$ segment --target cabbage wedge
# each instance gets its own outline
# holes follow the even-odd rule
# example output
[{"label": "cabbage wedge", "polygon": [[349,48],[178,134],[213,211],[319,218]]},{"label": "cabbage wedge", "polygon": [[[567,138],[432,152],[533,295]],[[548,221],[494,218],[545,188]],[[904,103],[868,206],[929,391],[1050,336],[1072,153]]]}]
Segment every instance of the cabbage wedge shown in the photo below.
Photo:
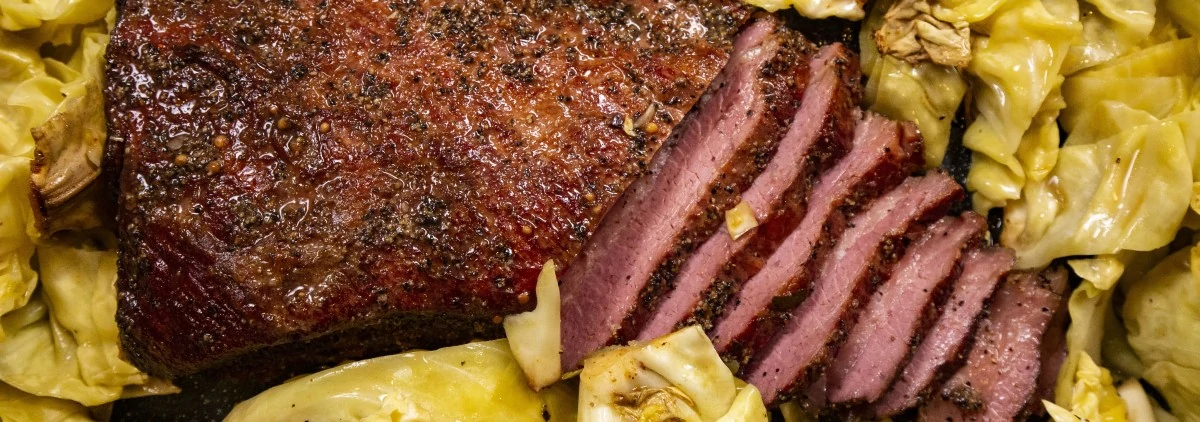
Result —
[{"label": "cabbage wedge", "polygon": [[[1070,46],[1074,44],[1082,29],[1077,9],[1048,7],[1052,3],[1039,0],[1008,0],[993,10],[987,20],[972,26],[988,36],[977,36],[972,41],[973,58],[967,70],[973,78],[974,118],[963,137],[963,144],[973,151],[973,162],[967,180],[967,188],[975,193],[974,199],[976,210],[983,211],[1019,199],[1026,180],[1024,165],[1018,157],[1026,132],[1030,130],[1038,113],[1055,108],[1053,95],[1062,81],[1061,71]],[[981,2],[966,2],[958,6],[949,1],[947,5],[971,19],[971,13],[963,12],[966,6]],[[1042,155],[1026,151],[1025,155]]]},{"label": "cabbage wedge", "polygon": [[559,421],[575,421],[575,388],[570,383],[558,383],[537,393],[527,386],[524,376],[512,354],[507,340],[494,340],[428,351],[413,352],[370,359],[346,364],[286,382],[237,405],[225,421],[296,420],[323,421],[442,421],[446,420]]},{"label": "cabbage wedge", "polygon": [[1192,165],[1180,126],[1176,122],[1165,121],[1136,127],[1094,144],[1066,146],[1059,151],[1056,165],[1046,180],[1025,187],[1023,197],[1006,207],[1002,244],[1016,249],[1019,268],[1034,268],[1044,266],[1054,259],[1068,256],[1113,254],[1122,250],[1149,251],[1163,246],[1172,240],[1180,227],[1191,197]]},{"label": "cabbage wedge", "polygon": [[671,420],[689,422],[768,421],[768,414],[757,389],[738,380],[720,358],[709,339],[699,326],[692,326],[645,343],[603,350],[585,359],[580,377],[579,420],[583,422],[625,422]]},{"label": "cabbage wedge", "polygon": [[1156,388],[1168,401],[1175,416],[1186,421],[1200,420],[1200,381],[1200,350],[1194,346],[1200,343],[1200,246],[1179,250],[1161,262],[1140,280],[1132,284],[1122,311],[1128,332],[1129,342],[1146,367],[1142,377]]},{"label": "cabbage wedge", "polygon": [[899,58],[880,53],[875,37],[876,31],[884,25],[885,15],[895,2],[891,0],[875,2],[859,36],[863,68],[868,80],[864,92],[864,102],[870,110],[893,119],[912,121],[917,125],[924,141],[924,154],[926,166],[939,167],[943,160],[950,141],[950,128],[968,87],[963,75],[957,68],[928,61],[922,61],[914,64]]},{"label": "cabbage wedge", "polygon": [[116,304],[116,253],[112,251],[84,249],[70,246],[45,245],[37,248],[42,278],[40,294],[23,307],[0,319],[0,324],[12,335],[0,342],[0,380],[29,393],[75,401],[88,406],[94,406],[110,402],[122,397],[127,386],[145,385],[151,378],[121,359],[115,318]]},{"label": "cabbage wedge", "polygon": [[93,420],[86,407],[71,401],[32,395],[0,382],[0,420],[11,422],[81,422]]}]

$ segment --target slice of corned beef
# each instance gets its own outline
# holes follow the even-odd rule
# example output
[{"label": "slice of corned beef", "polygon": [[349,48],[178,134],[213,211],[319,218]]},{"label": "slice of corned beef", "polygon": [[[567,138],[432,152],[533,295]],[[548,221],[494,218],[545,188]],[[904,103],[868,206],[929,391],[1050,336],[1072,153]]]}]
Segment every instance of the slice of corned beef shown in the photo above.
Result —
[{"label": "slice of corned beef", "polygon": [[698,324],[710,329],[713,317],[723,306],[730,293],[737,287],[737,281],[721,276],[721,270],[736,255],[768,255],[788,233],[794,229],[804,214],[810,189],[817,175],[838,161],[850,148],[860,97],[857,62],[842,44],[834,44],[822,48],[811,61],[809,81],[801,105],[770,163],[741,197],[752,208],[760,226],[734,240],[723,226],[711,236],[685,263],[675,281],[675,287],[665,297],[638,336],[639,340],[647,341],[687,325]]},{"label": "slice of corned beef", "polygon": [[923,236],[907,249],[906,253],[892,270],[891,276],[875,290],[843,346],[826,371],[828,401],[834,404],[859,404],[875,401],[888,389],[926,330],[938,315],[946,293],[960,267],[959,263],[963,253],[981,240],[986,228],[986,219],[969,211],[961,217],[946,217],[932,224]]},{"label": "slice of corned beef", "polygon": [[924,222],[944,216],[948,207],[963,196],[962,188],[944,172],[933,172],[925,176],[911,178],[875,201],[865,210],[849,222],[849,226],[823,264],[813,285],[812,294],[794,311],[785,326],[771,343],[751,361],[744,373],[748,382],[758,387],[768,405],[776,404],[812,382],[838,350],[848,330],[855,322],[859,309],[866,301],[875,281],[886,277],[890,268],[904,251],[908,236]]},{"label": "slice of corned beef", "polygon": [[970,337],[985,311],[988,300],[1015,263],[1014,253],[1011,249],[990,247],[973,250],[964,257],[962,272],[952,286],[952,291],[937,320],[914,352],[912,357],[888,392],[882,397],[868,406],[865,413],[880,418],[894,415],[908,408],[917,406],[928,394],[930,388],[952,373],[964,357],[970,346]]},{"label": "slice of corned beef", "polygon": [[[923,165],[920,139],[911,125],[897,123],[869,112],[863,121],[858,122],[851,150],[834,168],[822,175],[810,198],[808,210],[799,226],[787,236],[758,272],[748,279],[726,305],[726,310],[709,333],[717,349],[723,355],[743,364],[777,332],[786,316],[807,294],[810,281],[834,239],[840,237],[850,217],[881,194],[893,188]],[[730,271],[732,278],[742,278],[746,276]]]},{"label": "slice of corned beef", "polygon": [[[807,63],[815,47],[768,15],[743,29],[735,40],[730,60],[701,102],[681,124],[670,144],[653,159],[646,175],[633,183],[607,215],[575,261],[569,264],[561,279],[562,307],[562,363],[565,370],[574,370],[587,353],[637,335],[640,320],[653,309],[658,296],[668,289],[680,265],[697,243],[711,235],[721,223],[724,211],[736,204],[737,197],[767,164],[798,106],[808,77]],[[637,128],[640,116],[627,117],[629,124]]]},{"label": "slice of corned beef", "polygon": [[1069,322],[1068,297],[1064,297],[1049,324],[1044,334],[1039,348],[1041,356],[1041,367],[1037,382],[1037,389],[1033,398],[1028,402],[1024,413],[1033,416],[1043,416],[1046,410],[1041,400],[1054,401],[1054,392],[1060,370],[1067,357],[1066,331]]},{"label": "slice of corned beef", "polygon": [[998,289],[986,319],[981,322],[975,334],[976,338],[965,363],[941,388],[941,394],[920,410],[920,419],[934,421],[1009,421],[1021,419],[1031,399],[1035,397],[1041,365],[1041,341],[1051,320],[1061,303],[1066,284],[1066,273],[1062,268],[1043,272],[1024,272],[1011,274]]}]

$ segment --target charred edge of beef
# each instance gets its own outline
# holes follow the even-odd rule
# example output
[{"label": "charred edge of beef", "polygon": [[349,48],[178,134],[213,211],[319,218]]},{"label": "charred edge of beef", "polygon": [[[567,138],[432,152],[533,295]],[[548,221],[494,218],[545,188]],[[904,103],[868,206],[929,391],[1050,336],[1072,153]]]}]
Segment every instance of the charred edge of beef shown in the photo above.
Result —
[{"label": "charred edge of beef", "polygon": [[768,116],[759,122],[750,144],[740,150],[721,172],[720,179],[709,189],[710,197],[701,200],[708,204],[703,211],[688,217],[684,224],[685,230],[677,239],[675,247],[655,270],[641,293],[636,310],[625,317],[617,336],[619,343],[635,338],[651,312],[656,308],[663,294],[674,288],[676,276],[686,260],[702,242],[717,231],[723,223],[725,211],[737,205],[741,194],[766,167],[774,155],[779,140],[785,133],[802,98],[803,90],[795,87],[805,87],[808,82],[807,62],[815,47],[798,32],[779,24],[777,34],[781,41],[778,53],[762,67],[759,74],[764,82],[764,95]]},{"label": "charred edge of beef", "polygon": [[[858,105],[862,97],[859,63],[850,51],[839,44],[823,47],[832,51],[828,66],[833,74],[830,104],[824,115],[819,117],[817,142],[809,156],[806,171],[785,190],[777,201],[778,205],[758,227],[746,235],[749,239],[724,266],[721,273],[691,315],[675,328],[698,324],[708,331],[728,302],[733,292],[762,267],[766,259],[803,219],[807,207],[808,197],[818,177],[835,164],[847,152],[857,119]],[[800,119],[811,119],[815,117],[796,115],[792,122],[795,127]],[[815,87],[816,80],[810,80],[810,89]]]}]

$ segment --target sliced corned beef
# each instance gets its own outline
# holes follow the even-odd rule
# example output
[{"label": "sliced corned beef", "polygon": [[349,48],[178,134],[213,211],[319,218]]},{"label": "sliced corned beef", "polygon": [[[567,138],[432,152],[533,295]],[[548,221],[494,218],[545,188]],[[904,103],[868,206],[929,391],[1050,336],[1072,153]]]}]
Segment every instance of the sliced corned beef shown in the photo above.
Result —
[{"label": "sliced corned beef", "polygon": [[710,237],[685,263],[677,276],[674,289],[667,294],[638,336],[643,341],[659,337],[683,326],[698,324],[710,329],[713,316],[720,310],[739,281],[721,276],[721,270],[736,255],[767,255],[799,223],[804,214],[807,198],[816,176],[841,158],[850,147],[860,98],[857,61],[842,44],[834,44],[822,48],[810,63],[810,78],[801,105],[770,163],[741,197],[751,207],[760,225],[734,241],[724,227]]},{"label": "sliced corned beef", "polygon": [[859,309],[866,301],[874,281],[887,275],[888,271],[904,250],[907,236],[922,223],[945,215],[946,209],[963,194],[961,187],[945,173],[934,172],[925,176],[911,178],[875,201],[864,211],[851,220],[847,229],[822,265],[813,286],[812,294],[795,310],[783,329],[769,345],[752,360],[744,373],[748,382],[759,388],[766,403],[773,404],[808,385],[838,351],[849,327],[853,326]]},{"label": "sliced corned beef", "polygon": [[857,125],[851,152],[832,169],[822,176],[810,197],[808,210],[799,226],[786,237],[758,272],[748,279],[727,304],[727,309],[709,332],[719,352],[743,364],[777,332],[787,314],[806,296],[811,279],[826,253],[845,228],[848,218],[879,195],[891,189],[923,165],[920,139],[912,126],[895,122],[869,112]]},{"label": "sliced corned beef", "polygon": [[[767,163],[798,106],[808,77],[807,64],[814,47],[793,31],[788,30],[769,15],[748,26],[736,37],[730,61],[704,98],[679,127],[675,138],[651,162],[647,175],[634,182],[607,215],[575,261],[570,264],[561,278],[562,306],[562,363],[565,370],[574,370],[585,355],[604,346],[636,336],[640,320],[655,306],[657,297],[666,290],[683,260],[699,241],[711,235],[719,226],[724,211],[734,205],[739,195]],[[640,118],[626,116],[636,127]]]},{"label": "sliced corned beef", "polygon": [[1030,400],[1035,397],[1041,365],[1040,345],[1046,329],[1061,303],[1066,284],[1066,272],[1060,268],[1043,273],[1025,272],[1011,274],[998,289],[986,319],[981,322],[975,334],[976,338],[965,363],[941,388],[941,394],[920,410],[920,419],[934,421],[1010,421],[1022,418]]},{"label": "sliced corned beef", "polygon": [[937,320],[914,352],[912,357],[888,392],[882,397],[869,405],[866,413],[879,418],[890,416],[917,405],[927,396],[930,388],[950,374],[969,348],[970,336],[984,312],[988,300],[1015,263],[1014,253],[1011,249],[990,247],[970,251],[964,258],[962,272],[952,286],[952,291]]},{"label": "sliced corned beef", "polygon": [[1041,367],[1037,382],[1037,388],[1034,398],[1028,402],[1025,413],[1034,416],[1040,416],[1045,414],[1045,407],[1040,401],[1045,400],[1054,402],[1054,395],[1059,373],[1067,357],[1066,332],[1069,320],[1068,298],[1064,297],[1049,324],[1044,334],[1039,348],[1041,356]]},{"label": "sliced corned beef", "polygon": [[846,342],[826,371],[828,401],[835,404],[857,404],[875,401],[886,391],[929,326],[940,313],[941,300],[959,270],[959,263],[962,253],[979,242],[986,228],[986,219],[969,211],[961,217],[946,217],[934,223],[919,240],[909,247],[886,281],[877,288],[847,338]]}]

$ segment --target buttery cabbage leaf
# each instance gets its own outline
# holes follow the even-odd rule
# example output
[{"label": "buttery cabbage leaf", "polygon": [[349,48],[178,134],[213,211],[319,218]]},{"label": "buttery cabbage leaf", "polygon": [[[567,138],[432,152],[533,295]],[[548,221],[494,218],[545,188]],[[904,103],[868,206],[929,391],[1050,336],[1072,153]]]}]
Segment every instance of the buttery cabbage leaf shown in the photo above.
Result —
[{"label": "buttery cabbage leaf", "polygon": [[87,408],[77,403],[66,400],[32,395],[3,383],[0,383],[0,420],[11,422],[80,422],[92,420]]},{"label": "buttery cabbage leaf", "polygon": [[1056,166],[1045,180],[1025,186],[1023,197],[1006,206],[1002,243],[1016,250],[1019,268],[1034,268],[1044,266],[1054,259],[1068,256],[1114,254],[1121,250],[1149,251],[1165,245],[1173,239],[1182,222],[1191,196],[1192,166],[1179,124],[1171,120],[1135,127],[1107,139],[1091,144],[1065,146],[1059,152]]},{"label": "buttery cabbage leaf", "polygon": [[1163,0],[1162,4],[1174,22],[1181,26],[1187,33],[1193,36],[1200,36],[1200,3],[1193,0]]},{"label": "buttery cabbage leaf", "polygon": [[866,0],[744,0],[748,3],[772,12],[790,7],[794,8],[800,15],[812,19],[822,19],[835,17],[852,20],[861,20],[865,14],[863,8]]},{"label": "buttery cabbage leaf", "polygon": [[104,17],[107,12],[113,7],[113,0],[77,0],[73,1],[55,0],[27,0],[25,1],[9,1],[0,3],[0,29],[11,31],[17,31],[41,27],[47,24],[54,26],[68,28],[72,25],[92,22]]},{"label": "buttery cabbage leaf", "polygon": [[967,71],[973,76],[974,119],[964,134],[963,144],[973,151],[973,162],[967,180],[967,187],[974,192],[975,207],[982,211],[1005,204],[1021,197],[1021,189],[1026,182],[1026,174],[1017,154],[1025,137],[1039,112],[1055,108],[1052,96],[1063,79],[1060,72],[1068,50],[1078,37],[1081,29],[1077,10],[1059,7],[1050,8],[1040,0],[1008,0],[991,14],[987,20],[977,25],[980,32],[990,35],[972,37],[973,58]]},{"label": "buttery cabbage leaf", "polygon": [[413,352],[353,362],[286,382],[237,405],[225,421],[298,420],[412,421],[471,420],[544,421],[543,414],[551,421],[575,421],[575,387],[568,383],[558,383],[537,393],[528,387],[523,374],[512,354],[507,340],[494,340],[428,351]]},{"label": "buttery cabbage leaf", "polygon": [[688,422],[735,421],[768,421],[768,414],[756,387],[739,382],[720,358],[709,339],[699,326],[692,326],[645,343],[603,350],[587,358],[580,376],[579,420],[585,422],[603,422],[675,420]]},{"label": "buttery cabbage leaf", "polygon": [[859,37],[863,68],[867,81],[864,93],[865,104],[872,111],[893,119],[912,121],[917,125],[924,141],[924,153],[926,165],[932,168],[940,166],[949,143],[951,124],[968,88],[965,79],[958,69],[926,61],[914,64],[898,58],[880,53],[873,34],[883,25],[884,17],[894,0],[883,0],[875,3]]},{"label": "buttery cabbage leaf", "polygon": [[1193,247],[1176,252],[1164,260],[1139,281],[1131,285],[1122,312],[1128,330],[1129,342],[1146,366],[1143,378],[1152,385],[1166,398],[1175,416],[1187,421],[1200,420],[1200,383],[1200,350],[1195,345],[1200,343],[1200,248]]},{"label": "buttery cabbage leaf", "polygon": [[1113,381],[1111,373],[1106,369],[1097,365],[1089,355],[1085,353],[1080,358],[1075,376],[1076,382],[1073,387],[1071,403],[1069,410],[1052,403],[1043,402],[1055,422],[1076,422],[1080,421],[1113,422],[1126,422],[1126,405],[1119,395]]},{"label": "buttery cabbage leaf", "polygon": [[539,275],[535,288],[537,303],[536,308],[531,311],[505,317],[503,323],[505,334],[510,343],[512,354],[524,373],[531,388],[537,391],[552,384],[561,378],[561,302],[554,261],[548,259]]},{"label": "buttery cabbage leaf", "polygon": [[42,278],[41,294],[25,306],[0,320],[11,336],[0,342],[0,380],[29,393],[71,400],[90,406],[104,404],[121,397],[126,386],[143,384],[149,381],[149,377],[121,359],[115,318],[116,304],[116,253],[112,251],[83,249],[69,246],[43,245],[38,247],[37,256]]},{"label": "buttery cabbage leaf", "polygon": [[1200,75],[1200,46],[1193,37],[1159,44],[1130,54],[1119,59],[1072,76],[1065,81],[1062,89],[1067,108],[1062,114],[1062,122],[1065,130],[1071,133],[1071,145],[1100,139],[1106,133],[1099,133],[1077,140],[1077,132],[1092,133],[1096,130],[1088,128],[1094,125],[1111,125],[1128,120],[1131,116],[1128,110],[1112,110],[1122,105],[1132,110],[1141,111],[1157,119],[1163,119],[1186,110],[1190,106],[1194,82]]},{"label": "buttery cabbage leaf", "polygon": [[1082,39],[1070,48],[1063,70],[1063,74],[1069,75],[1081,70],[1115,59],[1136,50],[1147,41],[1155,27],[1156,19],[1156,0],[1086,0],[1080,2],[1081,20],[1083,26]]},{"label": "buttery cabbage leaf", "polygon": [[[32,225],[33,219],[28,200],[29,160],[22,157],[0,157],[0,316],[5,314],[26,304],[33,293],[37,282],[37,273],[32,269],[31,261],[35,248],[29,233],[33,231]],[[7,332],[0,327],[0,342],[4,339]]]}]

